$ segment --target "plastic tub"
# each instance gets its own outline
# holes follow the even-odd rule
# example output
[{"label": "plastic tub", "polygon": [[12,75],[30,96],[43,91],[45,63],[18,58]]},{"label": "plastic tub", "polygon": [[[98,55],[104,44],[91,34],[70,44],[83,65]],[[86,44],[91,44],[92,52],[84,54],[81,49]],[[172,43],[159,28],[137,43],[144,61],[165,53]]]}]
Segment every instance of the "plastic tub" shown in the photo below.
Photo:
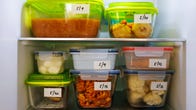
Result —
[{"label": "plastic tub", "polygon": [[101,19],[103,15],[103,1],[101,0],[73,0],[75,1],[69,0],[28,0],[25,5],[26,11],[26,25],[28,25],[32,32],[33,36],[37,37],[52,38],[94,38],[98,36]]},{"label": "plastic tub", "polygon": [[30,74],[26,82],[28,88],[28,92],[30,104],[34,109],[52,109],[50,110],[59,109],[64,109],[67,107],[68,97],[68,87],[71,82],[71,81],[68,77],[63,74],[53,75],[32,74],[31,74]]},{"label": "plastic tub", "polygon": [[170,82],[172,77],[173,71],[141,71],[125,70],[124,73],[124,77],[126,82],[127,88],[127,99],[130,105],[130,106],[139,108],[148,107],[162,107],[165,105],[166,99],[170,86]]},{"label": "plastic tub", "polygon": [[108,20],[109,25],[109,29],[111,37],[118,38],[148,38],[152,36],[156,17],[157,13],[158,15],[158,10],[154,5],[152,2],[116,2],[109,4],[109,8],[106,9],[106,17]]},{"label": "plastic tub", "polygon": [[81,70],[103,70],[108,69],[106,70],[114,69],[115,65],[116,58],[116,54],[118,54],[118,50],[116,49],[70,49],[70,53],[72,54],[73,59],[74,69]]},{"label": "plastic tub", "polygon": [[152,70],[164,70],[169,69],[171,57],[173,51],[173,47],[123,47],[122,49],[124,53],[126,65],[127,69],[135,69]]},{"label": "plastic tub", "polygon": [[37,67],[39,73],[44,74],[57,74],[62,73],[64,72],[65,64],[64,66],[65,61],[67,58],[66,54],[64,53],[66,52],[60,51],[37,51],[33,54],[35,54],[36,63],[36,67]]},{"label": "plastic tub", "polygon": [[77,102],[80,108],[107,108],[111,107],[112,103],[112,96],[113,96],[116,84],[117,76],[120,72],[119,70],[112,70],[108,71],[104,70],[100,71],[96,71],[88,70],[84,71],[72,70],[71,73],[74,77],[74,85]]}]

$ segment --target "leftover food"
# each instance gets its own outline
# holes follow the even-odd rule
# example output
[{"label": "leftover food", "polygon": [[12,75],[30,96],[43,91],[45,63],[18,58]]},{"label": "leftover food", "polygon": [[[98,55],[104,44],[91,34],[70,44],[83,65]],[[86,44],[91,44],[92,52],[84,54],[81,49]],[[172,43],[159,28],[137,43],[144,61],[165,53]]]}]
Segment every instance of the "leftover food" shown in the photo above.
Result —
[{"label": "leftover food", "polygon": [[127,95],[129,103],[135,105],[140,105],[145,104],[149,106],[157,106],[163,103],[164,102],[164,98],[166,94],[166,90],[157,90],[151,89],[151,86],[152,82],[164,82],[164,80],[143,80],[138,77],[138,75],[130,75],[127,80],[128,86],[128,90]]},{"label": "leftover food", "polygon": [[41,59],[42,56],[41,56],[37,58],[38,70],[40,73],[45,74],[55,74],[62,73],[64,70],[64,57],[62,56],[43,56],[43,59],[42,57]]},{"label": "leftover food", "polygon": [[111,102],[112,100],[111,98],[112,94],[111,90],[94,90],[94,82],[111,82],[111,78],[108,78],[108,80],[82,80],[79,76],[76,80],[76,85],[75,85],[78,102],[79,105],[83,108],[106,108],[111,106]]},{"label": "leftover food", "polygon": [[119,23],[115,24],[111,26],[110,31],[113,37],[118,38],[146,38],[150,37],[150,36],[152,32],[152,28],[151,24],[147,23],[129,23],[125,20],[123,20]]},{"label": "leftover food", "polygon": [[97,37],[98,32],[100,25],[100,20],[94,19],[90,19],[78,18],[73,19],[57,18],[35,18],[37,19],[32,19],[32,32],[35,37],[45,37],[50,38],[54,37],[61,38],[86,38]]}]

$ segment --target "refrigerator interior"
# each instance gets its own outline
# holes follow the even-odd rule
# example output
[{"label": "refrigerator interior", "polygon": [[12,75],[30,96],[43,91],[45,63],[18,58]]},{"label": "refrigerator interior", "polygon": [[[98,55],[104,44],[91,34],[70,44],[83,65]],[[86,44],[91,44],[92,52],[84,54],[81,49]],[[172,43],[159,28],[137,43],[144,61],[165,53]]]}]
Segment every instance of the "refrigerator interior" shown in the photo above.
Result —
[{"label": "refrigerator interior", "polygon": [[[150,45],[173,46],[175,51],[175,55],[173,58],[174,65],[171,67],[176,71],[172,78],[171,88],[168,95],[167,108],[171,110],[186,110],[186,76],[186,41],[182,39],[184,34],[181,30],[183,28],[179,28],[184,24],[178,24],[183,20],[176,17],[180,14],[180,9],[181,3],[175,3],[179,1],[173,0],[165,0],[163,1],[157,1],[157,5],[159,9],[159,14],[156,21],[154,37],[155,37],[155,40],[118,40],[114,41],[114,40],[109,41],[93,40],[88,41],[84,40],[56,40],[58,41],[52,40],[43,40],[28,39],[30,35],[29,31],[23,25],[23,18],[21,21],[22,26],[21,27],[21,35],[18,41],[18,58],[17,87],[17,110],[27,110],[30,106],[28,97],[27,88],[25,84],[25,80],[29,74],[34,71],[34,59],[33,52],[39,50],[60,50],[67,51],[71,48],[84,48],[88,47],[89,48],[93,47],[95,48],[99,47],[103,48],[112,47],[116,48],[121,49],[122,46],[128,46],[141,44]],[[119,109],[125,106],[127,110],[133,110],[127,105],[122,104],[118,104],[111,109]],[[124,65],[122,54],[120,54],[117,61],[117,67]],[[123,92],[120,83],[117,87],[116,92]],[[67,68],[72,68],[71,55],[68,63]],[[163,39],[163,40],[156,38],[157,36],[163,38],[168,40]],[[105,1],[106,5],[107,4],[112,1]],[[174,6],[173,8],[174,3],[176,6],[174,10]],[[172,38],[171,40],[167,38]],[[73,104],[74,100],[73,102],[70,104]],[[118,83],[121,81],[117,82]],[[72,94],[73,97],[73,93]]]}]

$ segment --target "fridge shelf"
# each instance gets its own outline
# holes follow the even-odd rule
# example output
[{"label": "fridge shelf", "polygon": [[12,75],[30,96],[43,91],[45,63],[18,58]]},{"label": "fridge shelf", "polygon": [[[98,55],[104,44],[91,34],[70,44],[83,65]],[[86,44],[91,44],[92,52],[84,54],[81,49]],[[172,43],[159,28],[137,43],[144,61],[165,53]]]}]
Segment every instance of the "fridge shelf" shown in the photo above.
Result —
[{"label": "fridge shelf", "polygon": [[99,42],[182,42],[186,41],[185,39],[181,38],[131,38],[133,39],[127,38],[28,38],[30,37],[26,38],[24,36],[23,38],[19,38],[20,41],[71,41],[78,42],[76,41],[83,42],[96,42],[94,41]]},{"label": "fridge shelf", "polygon": [[19,40],[22,44],[26,45],[35,46],[45,46],[56,47],[60,46],[73,47],[115,47],[130,46],[172,46],[176,47],[177,46],[185,43],[186,41],[185,39],[181,39],[163,38],[137,39],[118,38],[117,38],[19,38]]}]

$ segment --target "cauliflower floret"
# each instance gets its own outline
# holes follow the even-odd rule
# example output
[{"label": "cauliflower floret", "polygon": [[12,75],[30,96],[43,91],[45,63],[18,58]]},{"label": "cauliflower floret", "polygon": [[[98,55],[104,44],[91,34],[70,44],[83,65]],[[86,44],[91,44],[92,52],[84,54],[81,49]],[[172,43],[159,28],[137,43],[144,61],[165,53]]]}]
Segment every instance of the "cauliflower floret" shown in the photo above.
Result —
[{"label": "cauliflower floret", "polygon": [[62,61],[53,61],[53,65],[54,65],[60,68],[63,63]]},{"label": "cauliflower floret", "polygon": [[144,89],[145,83],[145,81],[144,80],[140,80],[138,77],[138,75],[131,75],[130,77],[129,75],[128,82],[128,86],[130,90],[131,88],[131,91],[138,92],[144,92],[145,90],[144,91],[145,87]]},{"label": "cauliflower floret", "polygon": [[52,74],[57,74],[63,71],[64,70],[62,64],[64,63],[62,61],[56,60],[48,60],[50,61],[45,61],[42,63],[43,64],[39,66],[39,71],[44,74],[49,74],[47,73]]},{"label": "cauliflower floret", "polygon": [[145,96],[144,97],[143,101],[147,104],[152,106],[153,105],[157,105],[161,104],[163,100],[162,99],[159,95],[155,94],[153,94],[152,92],[150,93]]},{"label": "cauliflower floret", "polygon": [[129,103],[136,104],[140,103],[141,102],[142,102],[144,96],[146,95],[145,92],[141,93],[143,92],[137,93],[139,92],[131,92],[131,90],[128,94],[128,99]]},{"label": "cauliflower floret", "polygon": [[160,96],[165,94],[165,91],[161,90],[153,90],[152,93]]},{"label": "cauliflower floret", "polygon": [[53,67],[48,68],[48,72],[51,74],[58,74],[60,70],[60,68],[55,66],[51,66]]},{"label": "cauliflower floret", "polygon": [[53,65],[51,61],[44,61],[43,63],[43,67],[44,66],[47,68],[51,67]]},{"label": "cauliflower floret", "polygon": [[48,71],[46,67],[41,65],[40,65],[38,69],[39,69],[39,72],[43,74],[47,74]]}]

